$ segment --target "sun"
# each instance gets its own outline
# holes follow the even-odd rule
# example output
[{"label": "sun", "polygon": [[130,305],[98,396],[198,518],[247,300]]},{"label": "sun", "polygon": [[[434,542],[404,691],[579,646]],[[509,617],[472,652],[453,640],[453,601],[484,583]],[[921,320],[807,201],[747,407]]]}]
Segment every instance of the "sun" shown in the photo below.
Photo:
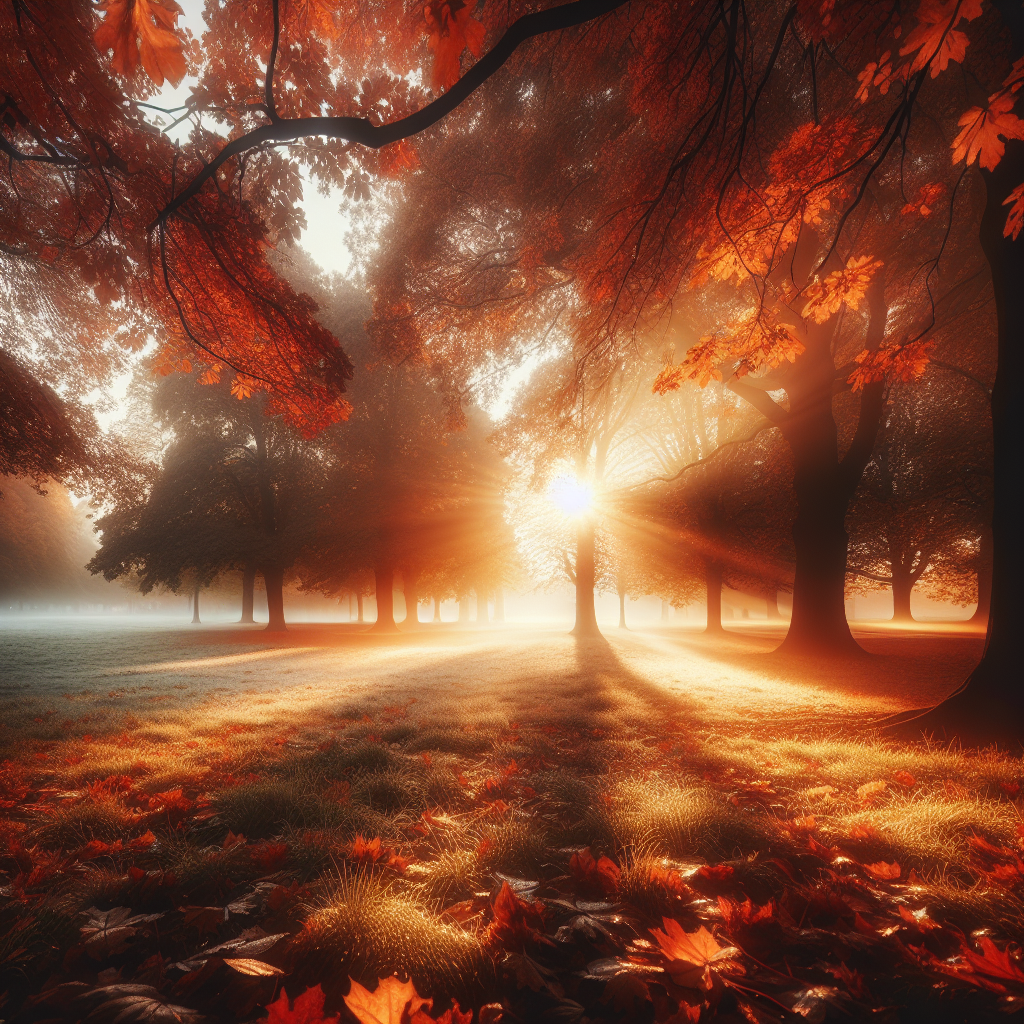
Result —
[{"label": "sun", "polygon": [[553,503],[566,515],[572,517],[580,516],[589,511],[593,508],[593,492],[589,485],[582,482],[572,475],[564,474],[554,478],[549,489],[549,495]]}]

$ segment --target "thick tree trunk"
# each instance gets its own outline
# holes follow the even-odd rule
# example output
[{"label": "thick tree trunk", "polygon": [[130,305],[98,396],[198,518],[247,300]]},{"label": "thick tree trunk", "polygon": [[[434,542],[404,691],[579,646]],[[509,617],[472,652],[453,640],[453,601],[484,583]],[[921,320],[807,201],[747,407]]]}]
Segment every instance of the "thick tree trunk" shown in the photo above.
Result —
[{"label": "thick tree trunk", "polygon": [[200,615],[199,604],[200,586],[195,586],[192,599],[193,611],[192,624],[201,624]]},{"label": "thick tree trunk", "polygon": [[364,613],[364,595],[360,592],[356,594],[357,606],[357,622],[361,624],[365,622]]},{"label": "thick tree trunk", "polygon": [[275,567],[263,568],[262,573],[266,589],[269,617],[267,631],[279,632],[287,630],[284,614],[283,595],[283,569]]},{"label": "thick tree trunk", "polygon": [[436,594],[433,598],[433,617],[432,621],[435,623],[442,623],[441,612],[441,600]]},{"label": "thick tree trunk", "polygon": [[243,571],[242,584],[242,609],[240,623],[245,624],[254,624],[254,591],[256,571],[255,566],[247,563]]},{"label": "thick tree trunk", "polygon": [[372,628],[373,632],[397,632],[397,627],[394,620],[394,571],[392,566],[388,564],[380,564],[374,569],[377,612],[377,618]]},{"label": "thick tree trunk", "polygon": [[721,564],[714,562],[708,562],[705,569],[706,591],[706,607],[707,611],[705,632],[714,634],[725,632],[722,623],[722,594],[723,574]]},{"label": "thick tree trunk", "polygon": [[990,616],[992,581],[992,537],[990,527],[985,526],[982,531],[980,545],[977,575],[977,591],[978,601],[976,610],[968,621],[973,625],[987,628]]},{"label": "thick tree trunk", "polygon": [[505,624],[505,615],[503,590],[499,585],[494,592],[494,624]]},{"label": "thick tree trunk", "polygon": [[915,582],[909,571],[903,566],[894,561],[891,565],[891,585],[894,609],[892,619],[893,623],[914,623],[910,604],[912,590]]},{"label": "thick tree trunk", "polygon": [[[991,605],[986,646],[981,662],[956,693],[911,726],[916,732],[925,729],[960,738],[964,742],[1003,742],[1018,746],[1024,737],[1024,688],[1020,664],[1020,626],[1023,614],[1021,581],[1024,576],[1024,492],[1020,439],[1024,434],[1024,300],[1020,285],[1024,278],[1024,236],[1015,240],[1002,236],[1008,208],[1002,203],[1024,178],[1024,142],[1009,140],[1002,160],[993,172],[983,172],[988,196],[979,235],[991,269],[998,325],[997,372],[991,396],[993,440],[993,480]],[[1015,57],[1022,47],[1017,39]]]},{"label": "thick tree trunk", "polygon": [[619,621],[618,625],[620,629],[626,629],[625,605],[626,593],[625,589],[620,586],[617,589],[619,601]]},{"label": "thick tree trunk", "polygon": [[596,621],[595,592],[595,530],[593,520],[587,516],[582,516],[577,527],[577,545],[575,571],[576,615],[573,633],[578,636],[596,636],[601,634]]}]

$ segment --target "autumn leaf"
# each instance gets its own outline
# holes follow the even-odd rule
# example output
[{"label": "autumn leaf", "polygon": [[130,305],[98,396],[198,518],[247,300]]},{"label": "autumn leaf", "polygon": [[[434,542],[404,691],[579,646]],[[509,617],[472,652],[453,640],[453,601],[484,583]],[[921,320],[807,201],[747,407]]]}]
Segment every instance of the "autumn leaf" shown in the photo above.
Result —
[{"label": "autumn leaf", "polygon": [[1012,205],[1003,232],[1004,237],[1011,237],[1015,242],[1024,226],[1024,183],[1016,187],[1004,201],[1002,205]]},{"label": "autumn leaf", "polygon": [[1015,93],[1006,91],[990,96],[988,108],[972,107],[959,118],[960,132],[952,143],[954,164],[965,158],[969,166],[980,155],[980,167],[994,171],[1005,151],[1004,140],[1024,139],[1024,122],[1012,112],[1017,97]]},{"label": "autumn leaf", "polygon": [[812,319],[817,323],[823,323],[838,312],[844,303],[853,310],[858,308],[876,271],[883,266],[882,261],[869,256],[848,258],[846,267],[829,274],[824,281],[811,284],[804,290],[808,300],[801,313],[803,317]]},{"label": "autumn leaf", "polygon": [[891,881],[899,878],[901,874],[901,866],[896,862],[889,863],[882,861],[869,864],[862,865],[864,870],[873,878],[880,881]]},{"label": "autumn leaf", "polygon": [[176,87],[185,75],[186,67],[181,41],[174,30],[177,17],[183,12],[175,0],[103,0],[98,6],[105,16],[94,36],[95,42],[100,51],[113,50],[112,67],[120,74],[127,76],[133,74],[140,63],[151,80],[158,86],[163,86],[165,79]]},{"label": "autumn leaf", "polygon": [[906,770],[900,769],[893,774],[893,780],[902,785],[910,787],[914,787],[917,785],[917,781],[913,775]]},{"label": "autumn leaf", "polygon": [[266,1020],[267,1024],[326,1024],[326,1021],[337,1021],[338,1015],[325,1017],[323,1011],[325,996],[319,984],[313,988],[308,989],[294,1000],[291,1005],[287,995],[283,990],[278,999],[266,1007],[268,1014]]},{"label": "autumn leaf", "polygon": [[485,31],[482,23],[470,16],[475,3],[469,3],[464,0],[429,0],[424,8],[425,30],[428,35],[428,42],[435,56],[432,72],[432,83],[435,89],[448,89],[459,80],[461,55],[467,47],[477,59],[482,55]]},{"label": "autumn leaf", "polygon": [[950,60],[962,63],[968,42],[967,36],[955,27],[962,20],[972,20],[982,13],[981,0],[922,0],[917,12],[918,25],[908,36],[900,52],[901,57],[917,52],[910,69],[911,75],[929,65],[932,79],[946,69]]},{"label": "autumn leaf", "polygon": [[282,969],[255,959],[243,958],[239,959],[225,959],[224,963],[236,971],[245,975],[263,977],[280,976],[285,973]]},{"label": "autumn leaf", "polygon": [[411,979],[401,983],[396,976],[385,979],[379,979],[377,988],[371,992],[352,978],[350,992],[344,998],[347,1007],[361,1024],[400,1024],[415,1017],[422,1007],[431,1008],[433,1001],[419,996]]},{"label": "autumn leaf", "polygon": [[519,898],[505,880],[493,906],[493,918],[489,933],[493,940],[510,949],[522,949],[527,942],[540,938],[543,925],[543,906],[539,903],[530,903]]},{"label": "autumn leaf", "polygon": [[877,796],[887,789],[887,783],[883,780],[876,780],[864,784],[859,787],[856,792],[857,799],[863,802],[871,802]]},{"label": "autumn leaf", "polygon": [[961,951],[964,958],[974,971],[992,978],[1024,985],[1024,973],[1016,960],[1011,956],[1008,948],[1000,951],[991,939],[982,935],[978,940],[982,951],[980,955],[964,945]]},{"label": "autumn leaf", "polygon": [[118,907],[108,911],[101,911],[96,908],[91,908],[83,912],[88,922],[80,928],[86,951],[97,960],[105,955],[122,952],[126,947],[128,940],[136,935],[139,930],[137,926],[154,921],[162,917],[162,913],[135,916],[130,908]]},{"label": "autumn leaf", "polygon": [[713,965],[721,965],[737,956],[740,951],[734,947],[722,947],[704,926],[700,926],[696,932],[686,933],[677,921],[663,917],[664,930],[652,929],[651,933],[666,957],[670,962],[666,969],[676,983],[688,988],[701,988],[707,990],[711,988],[711,973]]}]

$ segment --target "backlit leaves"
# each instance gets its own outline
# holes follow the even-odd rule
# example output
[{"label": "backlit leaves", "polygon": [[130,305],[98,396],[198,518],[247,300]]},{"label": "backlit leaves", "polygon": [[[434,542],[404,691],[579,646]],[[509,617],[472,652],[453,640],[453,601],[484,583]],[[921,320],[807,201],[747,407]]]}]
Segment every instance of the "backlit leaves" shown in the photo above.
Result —
[{"label": "backlit leaves", "polygon": [[174,30],[177,17],[183,12],[175,0],[103,0],[98,6],[105,16],[95,35],[96,46],[102,51],[113,50],[112,65],[117,72],[127,76],[133,74],[140,64],[157,87],[163,85],[165,80],[176,86],[185,75],[186,67],[181,41]]},{"label": "backlit leaves", "polygon": [[902,56],[916,53],[910,70],[912,74],[930,65],[930,74],[933,79],[948,67],[950,60],[960,63],[964,58],[968,41],[967,36],[955,26],[962,20],[971,21],[982,13],[981,0],[923,0],[917,12],[918,24],[899,51]]},{"label": "backlit leaves", "polygon": [[472,17],[473,5],[463,0],[429,0],[424,7],[425,30],[428,35],[429,44],[434,53],[434,63],[432,69],[432,82],[435,89],[448,89],[459,80],[461,55],[467,47],[477,59],[482,55],[485,31],[483,24]]},{"label": "backlit leaves", "polygon": [[844,269],[832,272],[823,282],[815,282],[804,290],[808,300],[801,312],[802,316],[812,319],[817,323],[823,323],[839,312],[844,304],[854,310],[858,308],[874,275],[883,265],[882,261],[868,255],[849,259]]},{"label": "backlit leaves", "polygon": [[953,162],[957,163],[964,159],[971,165],[978,157],[981,168],[993,171],[1003,156],[1005,149],[1005,139],[1024,139],[1024,122],[1011,111],[1017,99],[1014,92],[1002,92],[991,97],[987,108],[972,107],[959,118],[960,132],[953,141]]}]

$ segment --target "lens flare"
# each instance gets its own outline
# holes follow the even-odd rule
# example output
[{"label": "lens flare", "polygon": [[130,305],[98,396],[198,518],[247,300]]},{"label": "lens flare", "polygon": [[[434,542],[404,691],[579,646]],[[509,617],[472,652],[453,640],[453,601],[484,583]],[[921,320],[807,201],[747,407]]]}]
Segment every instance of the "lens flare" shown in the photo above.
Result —
[{"label": "lens flare", "polygon": [[574,476],[565,474],[555,478],[550,487],[549,494],[552,501],[565,515],[572,517],[580,516],[590,510],[593,506],[593,492],[588,485],[580,481]]}]

